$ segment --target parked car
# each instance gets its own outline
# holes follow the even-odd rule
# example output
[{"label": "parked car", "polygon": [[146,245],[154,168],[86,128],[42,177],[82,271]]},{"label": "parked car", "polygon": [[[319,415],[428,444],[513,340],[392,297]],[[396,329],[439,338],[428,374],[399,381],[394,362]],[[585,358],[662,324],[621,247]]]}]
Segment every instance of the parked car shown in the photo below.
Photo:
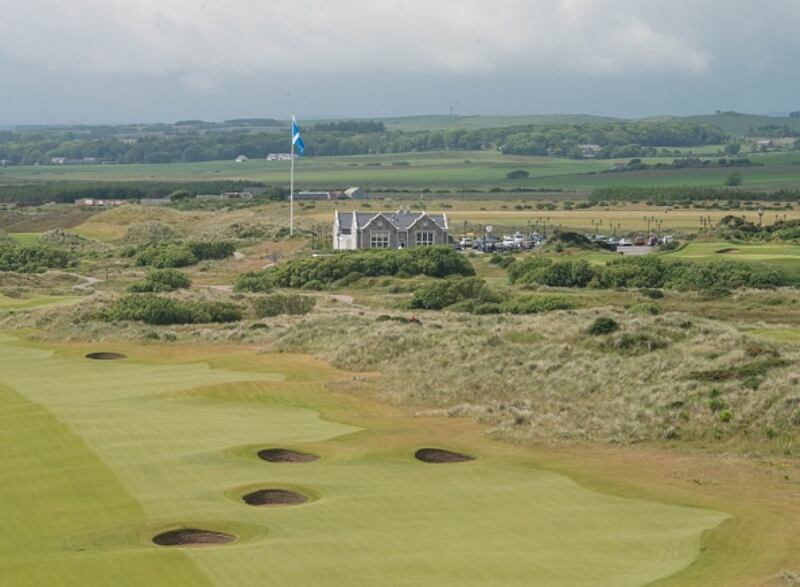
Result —
[{"label": "parked car", "polygon": [[474,242],[472,238],[468,237],[463,237],[459,242],[460,247],[465,248],[470,248],[473,246]]},{"label": "parked car", "polygon": [[633,244],[630,240],[623,238],[621,240],[620,238],[618,245],[621,246],[625,247],[628,246],[633,246]]},{"label": "parked car", "polygon": [[473,248],[479,250],[483,252],[493,252],[499,248],[499,240],[494,237],[490,236],[485,238],[478,238],[474,240]]}]

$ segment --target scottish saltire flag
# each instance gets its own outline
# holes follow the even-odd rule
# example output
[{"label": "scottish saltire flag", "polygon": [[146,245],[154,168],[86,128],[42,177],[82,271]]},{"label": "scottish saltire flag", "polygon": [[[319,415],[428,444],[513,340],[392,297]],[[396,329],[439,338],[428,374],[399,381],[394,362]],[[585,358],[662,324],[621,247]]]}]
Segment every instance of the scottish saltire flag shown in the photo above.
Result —
[{"label": "scottish saltire flag", "polygon": [[304,154],[305,147],[300,133],[300,129],[293,114],[292,119],[292,143],[294,146],[297,153],[301,155]]}]

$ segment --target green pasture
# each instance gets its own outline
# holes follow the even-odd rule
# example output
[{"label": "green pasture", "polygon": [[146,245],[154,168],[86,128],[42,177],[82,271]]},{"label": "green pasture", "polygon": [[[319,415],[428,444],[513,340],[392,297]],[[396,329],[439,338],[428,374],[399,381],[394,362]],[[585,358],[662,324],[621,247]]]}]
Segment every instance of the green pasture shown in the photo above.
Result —
[{"label": "green pasture", "polygon": [[[0,550],[4,585],[455,585],[640,586],[679,573],[699,557],[703,562],[722,555],[707,549],[701,554],[701,535],[729,517],[721,512],[614,496],[588,490],[566,477],[535,467],[527,450],[465,433],[457,422],[401,417],[389,409],[325,391],[326,381],[352,378],[305,357],[212,349],[107,345],[42,348],[5,335],[0,340],[0,487],[4,511]],[[159,548],[149,541],[154,533],[183,525],[235,533],[240,539],[231,545],[188,549]],[[238,499],[245,491],[263,487],[284,487],[304,491],[313,501],[297,508],[253,508]],[[442,445],[476,455],[477,461],[451,465],[428,465],[411,458],[416,447]],[[317,463],[284,465],[258,461],[255,451],[272,446],[306,449],[323,456]],[[121,361],[92,361],[82,357],[88,350],[121,351],[130,357]]]},{"label": "green pasture", "polygon": [[[479,151],[473,152],[455,151],[451,152],[415,153],[309,158],[297,161],[297,189],[333,188],[357,185],[366,188],[430,189],[459,190],[477,189],[486,191],[492,188],[554,189],[583,191],[610,186],[722,186],[733,168],[682,169],[660,169],[626,172],[599,173],[610,168],[613,160],[577,160],[543,157],[508,156],[495,152]],[[11,184],[33,182],[74,181],[186,181],[235,180],[282,184],[288,182],[289,162],[270,162],[256,159],[243,163],[228,161],[142,165],[100,165],[11,167],[1,171],[0,182]],[[800,154],[776,154],[757,155],[754,159],[766,165],[735,169],[744,177],[744,186],[769,188],[796,187],[800,181]],[[517,168],[527,171],[531,176],[524,180],[507,180],[506,175]],[[648,163],[671,163],[672,158],[643,159]]]}]

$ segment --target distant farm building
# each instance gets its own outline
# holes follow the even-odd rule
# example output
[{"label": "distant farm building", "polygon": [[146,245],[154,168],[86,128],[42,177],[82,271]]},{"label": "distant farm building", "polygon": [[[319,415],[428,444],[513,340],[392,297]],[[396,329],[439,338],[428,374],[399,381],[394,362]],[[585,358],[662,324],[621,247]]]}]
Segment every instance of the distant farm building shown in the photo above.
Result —
[{"label": "distant farm building", "polygon": [[143,198],[140,200],[140,204],[146,206],[164,206],[170,204],[171,200],[168,198]]},{"label": "distant farm building", "polygon": [[594,158],[598,156],[602,149],[601,145],[593,144],[584,144],[582,145],[577,145],[580,151],[583,158]]},{"label": "distant farm building", "polygon": [[75,205],[81,207],[111,207],[124,205],[127,201],[118,199],[101,199],[84,198],[75,200]]},{"label": "distant farm building", "polygon": [[[266,158],[267,161],[289,161],[293,158],[291,153],[269,153]],[[296,159],[296,154],[295,157]]]},{"label": "distant farm building", "polygon": [[402,248],[443,244],[448,243],[448,220],[446,214],[429,214],[425,212],[391,212],[365,213],[356,211],[350,212],[341,212],[336,211],[334,215],[333,232],[333,248],[337,250],[347,250],[385,248]]},{"label": "distant farm building", "polygon": [[363,190],[359,187],[353,187],[346,189],[343,193],[345,198],[349,199],[358,200],[364,200],[369,199],[369,195]]},{"label": "distant farm building", "polygon": [[294,201],[316,201],[331,200],[331,193],[323,191],[302,191],[294,194]]},{"label": "distant farm building", "polygon": [[51,157],[51,164],[56,165],[77,165],[94,164],[98,163],[98,159],[94,157],[74,158],[58,157]]},{"label": "distant farm building", "polygon": [[236,163],[241,163],[246,162],[250,159],[244,155],[239,155],[235,160]]},{"label": "distant farm building", "polygon": [[331,192],[331,199],[340,200],[345,200],[349,199],[356,200],[365,200],[369,199],[369,194],[360,188],[358,187],[352,187],[345,190]]}]

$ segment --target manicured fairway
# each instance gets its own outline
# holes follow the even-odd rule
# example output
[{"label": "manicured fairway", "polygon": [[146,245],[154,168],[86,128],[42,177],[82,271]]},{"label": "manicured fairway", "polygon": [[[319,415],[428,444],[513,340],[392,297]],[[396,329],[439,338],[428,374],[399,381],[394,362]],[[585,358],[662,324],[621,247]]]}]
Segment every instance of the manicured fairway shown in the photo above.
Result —
[{"label": "manicured fairway", "polygon": [[[452,422],[422,418],[412,420],[364,400],[325,391],[325,383],[352,378],[308,357],[209,347],[204,349],[126,345],[62,346],[52,351],[0,334],[0,495],[3,505],[3,531],[0,535],[1,583],[12,585],[455,585],[639,586],[673,574],[690,565],[699,555],[701,534],[729,518],[721,512],[611,496],[587,490],[565,477],[534,467],[528,451],[467,433]],[[240,539],[229,545],[190,549],[163,548],[149,542],[155,533],[182,526],[234,533]],[[281,508],[258,508],[242,504],[241,495],[267,486],[295,490],[311,498],[308,504]],[[414,450],[426,446],[441,446],[478,456],[476,461],[447,465],[424,464],[413,459]],[[319,462],[277,465],[257,459],[257,450],[270,447],[293,448],[321,455]],[[118,361],[93,361],[83,357],[89,351],[116,351],[129,357]]]},{"label": "manicured fairway", "polygon": [[49,306],[68,305],[82,299],[80,296],[60,296],[38,295],[22,298],[13,298],[0,294],[0,311],[9,310],[18,310]]}]

